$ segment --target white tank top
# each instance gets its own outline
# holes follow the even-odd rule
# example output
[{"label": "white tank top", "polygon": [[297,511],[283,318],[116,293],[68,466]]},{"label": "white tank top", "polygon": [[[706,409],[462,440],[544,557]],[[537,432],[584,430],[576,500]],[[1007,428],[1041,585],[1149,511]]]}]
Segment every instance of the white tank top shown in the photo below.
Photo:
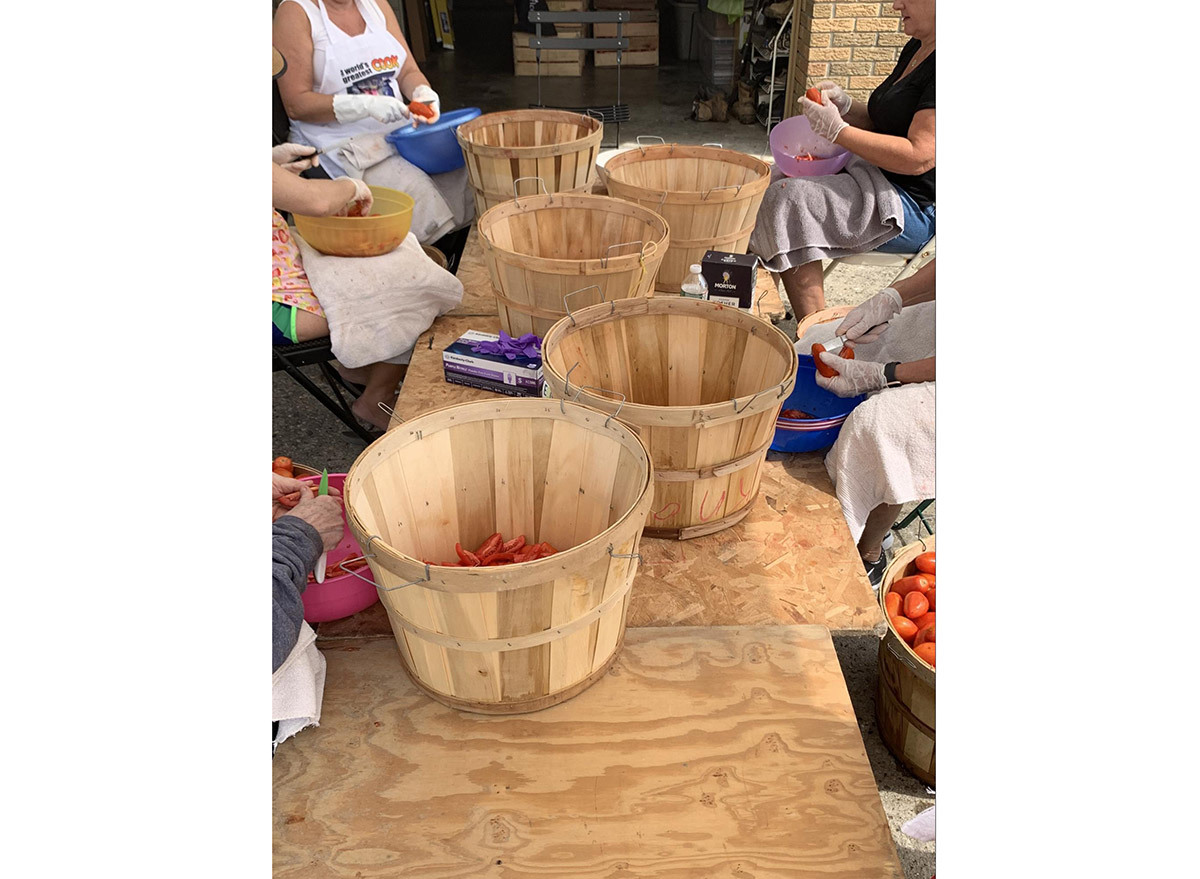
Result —
[{"label": "white tank top", "polygon": [[[374,0],[354,0],[367,26],[363,34],[351,37],[330,21],[321,0],[282,0],[298,3],[308,16],[313,43],[313,91],[326,95],[349,94],[378,94],[404,99],[400,90],[398,75],[407,58],[405,48],[387,29],[383,13]],[[401,126],[396,123],[386,124],[369,117],[353,123],[317,123],[291,120],[290,140],[320,148],[359,134],[387,132]],[[326,172],[335,177],[345,176],[345,170],[329,155],[321,155],[320,162]]]}]

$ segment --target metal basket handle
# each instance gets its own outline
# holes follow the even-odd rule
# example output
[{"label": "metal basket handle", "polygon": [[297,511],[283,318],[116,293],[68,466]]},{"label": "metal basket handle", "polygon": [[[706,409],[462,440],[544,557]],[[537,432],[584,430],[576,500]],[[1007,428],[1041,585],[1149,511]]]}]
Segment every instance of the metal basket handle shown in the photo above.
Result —
[{"label": "metal basket handle", "polygon": [[513,183],[514,200],[520,208],[519,200],[519,196],[517,192],[518,183],[524,180],[538,180],[541,184],[542,189],[549,198],[551,203],[553,203],[553,194],[549,191],[543,178],[539,176],[523,176],[515,179]]},{"label": "metal basket handle", "polygon": [[740,190],[744,184],[732,184],[713,188],[704,193],[701,200],[706,200],[712,192],[727,189],[734,188],[737,190],[737,194],[740,194]]},{"label": "metal basket handle", "polygon": [[606,248],[605,254],[601,259],[601,264],[602,268],[607,268],[611,253],[614,249],[638,245],[644,250],[644,240],[640,239],[635,241],[625,242],[611,245]]},{"label": "metal basket handle", "polygon": [[[596,289],[600,292],[601,302],[607,301],[604,291],[596,283],[583,288],[576,290],[564,295],[563,300],[565,308],[573,326],[578,326],[567,300],[572,296],[590,289]],[[615,310],[615,302],[611,302],[610,314]]]},{"label": "metal basket handle", "polygon": [[723,148],[723,144],[715,142],[708,142],[701,145],[704,146],[711,146],[721,148]]},{"label": "metal basket handle", "polygon": [[598,392],[610,394],[621,398],[620,402],[615,412],[611,413],[605,421],[603,426],[608,427],[609,423],[614,417],[618,416],[623,406],[627,399],[623,393],[596,386],[581,386],[577,391],[571,402],[578,403],[583,390],[594,390]]}]

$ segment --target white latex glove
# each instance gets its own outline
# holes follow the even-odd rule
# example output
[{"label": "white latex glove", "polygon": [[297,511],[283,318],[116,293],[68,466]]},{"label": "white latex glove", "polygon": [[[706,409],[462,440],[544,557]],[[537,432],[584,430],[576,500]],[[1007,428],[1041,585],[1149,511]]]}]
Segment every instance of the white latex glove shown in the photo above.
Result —
[{"label": "white latex glove", "polygon": [[845,116],[852,104],[852,98],[843,90],[841,86],[831,81],[826,80],[816,84],[815,88],[822,93],[823,97],[836,106],[840,115]]},{"label": "white latex glove", "polygon": [[309,168],[315,167],[319,161],[316,155],[316,148],[309,145],[290,143],[284,143],[272,148],[272,161],[287,170],[297,174]]},{"label": "white latex glove", "polygon": [[831,142],[835,142],[837,137],[849,124],[843,121],[836,105],[831,101],[825,104],[818,104],[803,95],[798,102],[814,133]]},{"label": "white latex glove", "polygon": [[362,179],[346,177],[341,179],[349,179],[355,186],[355,194],[335,216],[348,217],[352,208],[358,207],[353,216],[369,216],[373,203],[373,195],[367,184]]},{"label": "white latex glove", "polygon": [[414,128],[419,124],[432,124],[440,119],[440,98],[430,86],[422,84],[417,86],[413,91],[412,100],[430,106],[434,114],[432,118],[426,118],[416,113],[411,113]]},{"label": "white latex glove", "polygon": [[837,335],[844,336],[846,340],[864,344],[875,341],[882,336],[890,319],[901,312],[903,305],[900,294],[893,287],[884,289],[849,312],[836,330]]},{"label": "white latex glove", "polygon": [[838,371],[838,375],[828,378],[821,375],[819,371],[815,373],[816,384],[840,397],[853,397],[863,393],[884,388],[886,384],[884,373],[884,364],[875,362],[843,359],[835,353],[822,352],[819,356],[824,363]]},{"label": "white latex glove", "polygon": [[409,112],[406,104],[398,98],[379,95],[339,95],[333,96],[333,108],[337,121],[342,124],[359,121],[371,117],[382,123],[393,123],[405,120],[409,117]]}]

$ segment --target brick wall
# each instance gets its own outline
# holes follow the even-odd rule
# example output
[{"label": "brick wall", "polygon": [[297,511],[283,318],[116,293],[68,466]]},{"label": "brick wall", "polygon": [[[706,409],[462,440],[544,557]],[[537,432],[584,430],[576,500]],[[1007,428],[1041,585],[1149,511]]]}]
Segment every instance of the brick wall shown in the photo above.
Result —
[{"label": "brick wall", "polygon": [[838,83],[857,101],[867,101],[872,90],[891,73],[902,49],[909,39],[902,31],[899,13],[892,9],[892,2],[824,2],[820,0],[796,0],[796,10],[793,15],[789,77],[784,118],[800,113],[796,102],[806,89],[825,79]]}]

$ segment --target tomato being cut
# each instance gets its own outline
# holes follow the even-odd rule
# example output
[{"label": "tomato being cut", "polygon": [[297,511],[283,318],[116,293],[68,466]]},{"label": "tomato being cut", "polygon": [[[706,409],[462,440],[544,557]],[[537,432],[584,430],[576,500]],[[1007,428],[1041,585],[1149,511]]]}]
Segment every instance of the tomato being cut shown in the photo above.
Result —
[{"label": "tomato being cut", "polygon": [[825,105],[820,91],[814,87],[811,88],[807,89],[805,96],[810,100],[818,104]]}]

